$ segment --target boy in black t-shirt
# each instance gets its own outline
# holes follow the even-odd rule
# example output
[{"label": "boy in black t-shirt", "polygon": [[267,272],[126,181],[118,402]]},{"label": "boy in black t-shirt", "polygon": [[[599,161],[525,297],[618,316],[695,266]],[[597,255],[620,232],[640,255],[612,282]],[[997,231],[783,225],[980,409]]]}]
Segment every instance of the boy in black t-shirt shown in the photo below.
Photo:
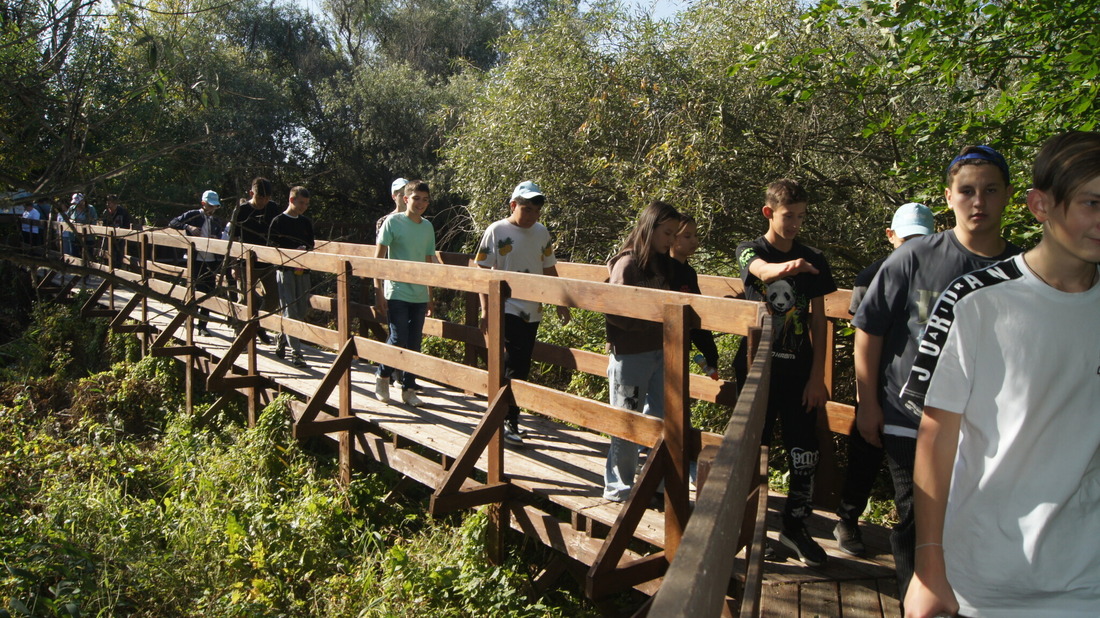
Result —
[{"label": "boy in black t-shirt", "polygon": [[[287,210],[272,219],[266,242],[271,246],[283,249],[308,251],[314,249],[315,243],[311,220],[304,215],[310,204],[310,193],[305,187],[295,186],[290,191]],[[309,308],[309,297],[311,286],[309,270],[297,264],[292,259],[276,267],[276,278],[283,317],[303,321]],[[280,333],[276,347],[276,356],[284,358],[287,343],[292,349],[292,364],[298,367],[305,367],[300,339],[285,333]]]},{"label": "boy in black t-shirt", "polygon": [[796,237],[806,216],[808,195],[797,181],[783,178],[769,185],[762,213],[770,225],[765,235],[753,241],[740,244],[736,253],[747,300],[765,301],[773,320],[774,335],[768,409],[762,441],[770,444],[776,418],[783,424],[783,442],[788,454],[790,481],[780,541],[795,552],[803,564],[819,567],[827,561],[827,555],[806,530],[804,521],[812,512],[812,487],[819,456],[816,428],[818,410],[824,407],[829,395],[825,383],[825,345],[815,345],[824,341],[826,326],[823,297],[837,289],[828,264],[822,253],[797,241]]}]

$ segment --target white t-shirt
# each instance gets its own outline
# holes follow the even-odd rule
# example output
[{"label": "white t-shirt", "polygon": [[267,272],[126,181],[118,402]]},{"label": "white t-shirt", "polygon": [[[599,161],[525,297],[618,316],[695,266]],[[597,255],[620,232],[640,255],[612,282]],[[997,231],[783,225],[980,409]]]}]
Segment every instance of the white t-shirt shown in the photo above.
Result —
[{"label": "white t-shirt", "polygon": [[929,320],[905,393],[919,399],[928,388],[923,404],[963,415],[946,513],[943,542],[948,578],[960,603],[962,615],[1007,617],[1100,616],[1100,284],[1083,293],[1065,293],[1044,284],[1017,257],[959,278],[944,291]]},{"label": "white t-shirt", "polygon": [[[537,222],[529,228],[523,228],[514,224],[506,218],[495,222],[489,226],[479,243],[475,262],[483,267],[516,272],[543,274],[545,269],[556,265],[556,259],[550,235],[546,227]],[[509,298],[505,301],[505,312],[522,318],[527,322],[540,322],[542,315],[540,302]]]}]

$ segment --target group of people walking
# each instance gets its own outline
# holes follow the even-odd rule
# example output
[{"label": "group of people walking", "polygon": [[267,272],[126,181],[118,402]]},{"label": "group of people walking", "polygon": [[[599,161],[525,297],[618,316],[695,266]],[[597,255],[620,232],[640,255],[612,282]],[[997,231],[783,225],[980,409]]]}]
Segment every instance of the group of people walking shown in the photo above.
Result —
[{"label": "group of people walking", "polygon": [[[865,551],[858,523],[884,456],[893,482],[898,520],[891,540],[906,616],[1096,616],[1100,599],[1100,365],[1100,133],[1067,132],[1045,142],[1034,163],[1027,207],[1043,229],[1037,246],[1025,252],[1001,236],[1002,216],[1013,193],[1008,162],[992,146],[967,146],[946,166],[944,196],[955,223],[938,233],[930,208],[911,202],[898,208],[885,234],[896,250],[857,276],[851,305],[857,402],[839,521],[833,532],[841,551],[858,556]],[[763,441],[769,443],[778,424],[789,469],[789,489],[778,540],[808,566],[825,566],[828,555],[806,529],[819,453],[816,423],[827,397],[824,297],[838,289],[824,253],[798,240],[809,209],[809,193],[796,181],[782,178],[766,187],[761,213],[768,227],[760,237],[737,245],[736,256],[747,299],[765,302],[773,322],[772,369]],[[648,204],[607,265],[612,284],[699,293],[698,276],[687,261],[699,247],[697,223],[666,202]],[[272,182],[258,177],[230,220],[220,218],[218,193],[206,190],[199,207],[174,218],[168,226],[192,236],[231,239],[289,250],[312,250],[315,245],[307,188],[292,187],[285,210],[274,203]],[[664,361],[662,324],[607,314],[608,386],[612,406],[663,418]],[[551,232],[538,221],[548,199],[536,183],[524,180],[511,192],[507,216],[487,226],[472,261],[478,268],[557,276]],[[396,209],[378,221],[375,257],[429,263],[435,259],[435,230],[425,214],[432,198],[426,181],[397,179],[391,187]],[[420,351],[425,321],[433,309],[432,288],[395,279],[375,280],[377,315],[389,324],[388,344]],[[539,302],[509,297],[504,304],[504,378],[527,379],[543,311]],[[256,272],[264,310],[303,320],[311,287],[309,271],[289,261]],[[603,498],[621,502],[630,497],[643,447],[612,436],[605,465]],[[403,403],[419,407],[417,376],[378,365],[375,397],[391,403],[391,382],[398,379]],[[213,294],[221,256],[196,251],[196,289]],[[718,379],[719,352],[709,331],[691,333],[707,374]],[[78,192],[62,219],[74,223],[95,223],[97,213]],[[503,438],[513,446],[524,446],[519,409],[513,406],[504,420]],[[281,333],[275,354],[304,366],[301,341]],[[24,211],[24,239],[35,245],[42,213],[37,205]],[[78,239],[65,231],[66,253],[79,252]],[[108,210],[116,224],[128,217],[116,207]],[[572,318],[568,307],[556,308],[563,325]]]}]

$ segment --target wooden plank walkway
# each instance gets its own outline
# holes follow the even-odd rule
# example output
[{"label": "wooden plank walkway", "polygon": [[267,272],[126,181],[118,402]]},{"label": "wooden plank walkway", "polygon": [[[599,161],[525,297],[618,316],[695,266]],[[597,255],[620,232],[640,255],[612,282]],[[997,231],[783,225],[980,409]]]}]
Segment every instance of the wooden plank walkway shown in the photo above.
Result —
[{"label": "wooden plank walkway", "polygon": [[[819,569],[809,568],[794,560],[777,539],[783,497],[774,494],[769,498],[768,535],[783,561],[765,563],[761,616],[900,616],[887,530],[870,525],[863,528],[870,555],[866,559],[854,558],[838,551],[831,533],[836,517],[819,511],[807,522],[811,533],[831,556],[828,565]],[[620,513],[621,505],[601,498],[602,476],[608,441],[601,435],[524,412],[520,424],[527,433],[525,448],[505,448],[505,473],[515,487],[541,497],[574,513],[572,524],[598,542]],[[394,438],[418,444],[439,454],[441,475],[445,460],[457,458],[486,409],[486,399],[421,379],[423,407],[415,408],[399,403],[399,389],[393,388],[394,404],[382,404],[374,398],[374,365],[361,361],[352,373],[352,407],[358,416]],[[271,380],[278,389],[308,400],[337,354],[304,343],[306,368],[297,368],[274,356],[272,346],[257,345],[257,371]],[[210,324],[213,336],[194,336],[194,341],[217,363],[233,341],[233,331],[224,325]],[[647,510],[635,532],[635,538],[657,547],[664,545],[664,514],[653,508]],[[169,306],[148,301],[150,323],[162,330],[176,313]],[[437,479],[401,467],[400,462],[390,462],[395,469],[431,486]],[[119,289],[115,293],[115,307],[121,307],[133,296],[129,290]],[[638,588],[651,594],[661,582],[656,580]],[[483,453],[476,468],[485,474],[488,459]],[[247,355],[240,356],[234,363],[239,369],[246,369]],[[511,527],[530,533],[514,516]],[[328,404],[338,408],[338,395],[333,392]],[[360,442],[357,449],[364,451],[370,447]],[[105,296],[99,303],[105,306],[110,300]],[[182,328],[175,336],[182,340]]]}]

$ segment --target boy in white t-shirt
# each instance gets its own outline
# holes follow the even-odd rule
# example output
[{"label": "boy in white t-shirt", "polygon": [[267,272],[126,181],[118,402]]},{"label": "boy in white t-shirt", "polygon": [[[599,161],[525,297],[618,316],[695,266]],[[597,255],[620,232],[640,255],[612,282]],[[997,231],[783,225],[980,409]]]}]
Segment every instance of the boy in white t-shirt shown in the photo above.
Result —
[{"label": "boy in white t-shirt", "polygon": [[[556,262],[549,230],[538,221],[545,198],[540,188],[530,180],[517,185],[509,202],[510,216],[490,225],[479,243],[475,263],[483,268],[557,276]],[[505,304],[504,343],[505,350],[504,377],[526,380],[529,374],[533,349],[542,315],[540,302],[508,297]],[[505,419],[503,437],[508,444],[523,446],[522,435],[518,427],[519,408],[513,405]],[[484,333],[487,329],[486,312],[488,297],[481,295],[482,313],[481,328]],[[568,323],[571,317],[570,308],[559,306],[557,312],[563,324]]]},{"label": "boy in white t-shirt", "polygon": [[1069,132],[1047,140],[1036,160],[1027,205],[1044,229],[1039,245],[1026,253],[958,278],[943,292],[926,324],[917,357],[901,396],[924,409],[917,438],[915,472],[916,569],[904,602],[906,617],[945,615],[1027,617],[1097,616],[1100,605],[1100,397],[1100,133]]}]

